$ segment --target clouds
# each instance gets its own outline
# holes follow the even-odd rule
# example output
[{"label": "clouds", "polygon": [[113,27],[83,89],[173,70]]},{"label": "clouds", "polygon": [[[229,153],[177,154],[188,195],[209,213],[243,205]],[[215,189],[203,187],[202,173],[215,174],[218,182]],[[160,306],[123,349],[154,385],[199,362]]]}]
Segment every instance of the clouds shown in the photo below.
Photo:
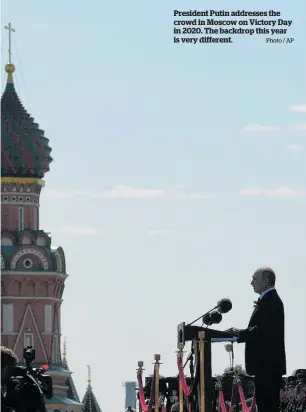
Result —
[{"label": "clouds", "polygon": [[[119,189],[113,190],[109,189],[103,196],[100,194],[100,199],[151,199],[167,197],[174,198],[175,195],[178,200],[179,198],[190,199],[215,198],[215,196],[203,195],[196,193],[179,193],[178,187],[172,194],[166,191],[159,189],[142,189],[124,186],[124,190]],[[281,186],[274,188],[262,186],[251,186],[236,192],[236,196],[248,197],[275,198],[294,198],[306,196],[306,188],[296,188],[285,186]],[[80,218],[69,222],[69,224],[58,227],[52,231],[56,234],[61,234],[74,237],[95,237],[103,235],[107,237],[112,231],[112,227],[97,227],[92,226],[82,223],[82,215]],[[176,228],[170,229],[166,227],[148,229],[142,228],[142,236],[146,236],[158,239],[171,237],[178,234]],[[71,199],[73,203],[76,196],[83,196],[83,192],[78,191],[64,194],[52,191],[52,195],[58,195],[57,199]],[[136,224],[135,231],[139,233]],[[126,230],[123,225],[122,230]],[[167,221],[163,223],[167,225]]]},{"label": "clouds", "polygon": [[274,188],[274,189],[262,187],[251,187],[244,189],[240,191],[240,195],[247,196],[259,196],[280,197],[294,197],[304,195],[306,194],[306,188],[305,190],[301,190],[295,189],[289,187],[281,186],[282,187]]},{"label": "clouds", "polygon": [[[243,132],[256,133],[272,133],[284,131],[296,131],[301,132],[306,131],[306,124],[298,124],[288,129],[283,127],[279,125],[267,124],[269,125],[261,124],[252,124],[245,126],[242,130]],[[306,114],[306,104],[298,104],[300,105],[295,105],[289,108],[290,111],[293,112],[299,113]]]},{"label": "clouds", "polygon": [[206,194],[198,192],[195,193],[187,191],[183,186],[176,186],[173,188],[168,189],[158,188],[140,188],[132,186],[122,185],[117,185],[111,188],[105,188],[98,192],[73,191],[69,191],[50,189],[46,188],[45,195],[49,198],[61,200],[69,199],[84,198],[107,200],[111,200],[130,199],[134,200],[151,199],[170,199],[185,200],[214,199],[218,197],[214,194],[208,193]]},{"label": "clouds", "polygon": [[281,130],[282,129],[278,126],[274,125],[266,125],[252,124],[254,125],[249,125],[244,127],[243,130],[243,132],[259,132],[257,133],[266,132],[277,132]]},{"label": "clouds", "polygon": [[144,189],[130,186],[121,185],[117,185],[109,189],[105,189],[98,193],[91,193],[91,197],[98,199],[139,199],[154,198],[158,198],[165,197],[165,190],[161,189],[157,189],[147,188]]},{"label": "clouds", "polygon": [[[275,134],[278,139],[278,136],[282,140],[289,135],[294,134],[296,138],[300,138],[299,134],[306,132],[306,124],[295,124],[291,126],[287,127],[276,125],[269,125],[259,124],[252,124],[245,126],[242,130],[244,133],[252,135],[256,134],[257,135],[263,134],[264,136],[270,134]],[[300,144],[292,143],[288,143],[283,147],[287,152],[292,152],[300,150],[302,146]],[[300,113],[306,113],[306,104],[299,104],[301,105],[296,105],[289,108],[290,111]]]},{"label": "clouds", "polygon": [[301,147],[300,145],[296,144],[290,144],[292,145],[287,145],[285,146],[285,150],[290,151],[296,151],[300,149]]},{"label": "clouds", "polygon": [[63,226],[53,230],[53,232],[71,234],[69,235],[78,236],[96,236],[100,234],[99,230],[93,227],[88,226],[84,225],[71,225],[69,226]]},{"label": "clouds", "polygon": [[59,200],[71,199],[79,197],[86,196],[86,192],[82,191],[72,191],[52,189],[46,188],[44,192],[44,196],[45,196],[48,198]]},{"label": "clouds", "polygon": [[301,132],[306,132],[306,124],[300,124],[296,125],[296,131]]},{"label": "clouds", "polygon": [[[58,200],[74,200],[77,198],[85,198],[107,200],[118,200],[122,199],[139,200],[145,199],[150,200],[158,199],[187,200],[193,201],[198,200],[220,199],[220,197],[212,194],[203,194],[199,192],[188,192],[181,186],[177,186],[173,189],[169,189],[139,188],[130,186],[118,185],[110,189],[106,189],[99,192],[66,191],[56,190],[46,190],[46,197]],[[298,196],[306,194],[306,190],[299,190],[280,185],[278,188],[271,189],[261,186],[256,187],[250,187],[240,190],[239,194],[245,196],[268,196],[289,197]],[[94,231],[85,226],[64,227],[59,230],[72,233],[94,235]],[[300,145],[295,144],[284,146],[287,151],[296,151],[300,149]],[[151,236],[164,234],[163,230],[152,231],[149,232]]]},{"label": "clouds", "polygon": [[[75,224],[75,225],[64,226],[53,229],[53,233],[60,233],[80,237],[90,237],[97,236],[101,235],[101,231],[96,228],[90,226],[82,225]],[[147,235],[150,237],[155,238],[165,237],[176,234],[176,230],[164,229],[151,229],[147,231]],[[143,234],[146,233],[144,230]]]},{"label": "clouds", "polygon": [[306,124],[297,124],[287,128],[275,125],[263,125],[256,124],[252,125],[249,125],[244,127],[242,130],[245,133],[263,133],[261,134],[268,133],[285,132],[289,133],[296,132],[305,132],[306,130]]},{"label": "clouds", "polygon": [[154,230],[149,230],[148,233],[150,237],[163,237],[175,234],[176,232],[175,230],[163,229],[152,229]]},{"label": "clouds", "polygon": [[300,105],[295,105],[290,108],[291,111],[295,112],[302,113],[306,114],[306,104],[298,104]]}]

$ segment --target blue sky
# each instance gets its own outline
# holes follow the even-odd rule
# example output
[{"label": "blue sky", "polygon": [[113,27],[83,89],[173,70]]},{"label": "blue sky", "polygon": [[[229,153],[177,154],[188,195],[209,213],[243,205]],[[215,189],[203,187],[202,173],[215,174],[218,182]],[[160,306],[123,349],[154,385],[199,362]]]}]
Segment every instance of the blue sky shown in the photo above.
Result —
[{"label": "blue sky", "polygon": [[[162,353],[161,374],[175,375],[176,325],[184,320],[191,321],[226,295],[233,300],[233,310],[224,318],[223,327],[245,327],[256,299],[249,284],[253,272],[258,266],[271,265],[277,273],[277,288],[285,303],[288,371],[306,365],[305,341],[306,336],[305,322],[298,320],[305,309],[306,267],[306,167],[306,64],[305,50],[306,28],[306,3],[302,1],[248,1],[248,10],[278,9],[284,18],[294,20],[289,33],[296,41],[292,44],[266,44],[263,37],[238,37],[232,45],[173,45],[173,9],[203,9],[203,2],[163,1],[105,2],[89,0],[85,4],[68,1],[40,2],[29,0],[23,6],[16,0],[12,0],[2,5],[2,26],[11,21],[16,30],[13,42],[13,61],[16,66],[15,85],[25,106],[44,130],[50,142],[54,159],[41,200],[41,228],[52,233],[53,244],[65,247],[69,275],[64,296],[62,334],[67,337],[69,362],[80,396],[85,392],[88,363],[92,368],[94,389],[101,406],[106,412],[123,409],[124,391],[121,382],[134,379],[137,360],[143,360],[149,374],[154,353]],[[234,1],[205,2],[206,9],[236,10],[245,8],[245,1]],[[214,372],[218,373],[228,366],[227,355],[221,343],[214,348]],[[236,361],[243,364],[243,345],[236,348]],[[3,62],[7,59],[6,42],[1,54]],[[78,326],[72,325],[77,316]]]}]

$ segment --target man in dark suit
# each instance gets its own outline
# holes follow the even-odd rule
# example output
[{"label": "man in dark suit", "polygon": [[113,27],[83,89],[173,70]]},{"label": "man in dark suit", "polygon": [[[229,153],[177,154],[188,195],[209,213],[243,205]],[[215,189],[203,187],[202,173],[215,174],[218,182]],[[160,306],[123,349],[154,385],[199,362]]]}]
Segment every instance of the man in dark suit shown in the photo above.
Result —
[{"label": "man in dark suit", "polygon": [[11,375],[14,367],[17,366],[19,360],[15,353],[10,349],[6,347],[2,346],[1,347],[1,412],[10,412],[14,410],[6,405],[6,386]]},{"label": "man in dark suit", "polygon": [[234,328],[230,329],[231,333],[238,338],[238,343],[245,343],[245,362],[247,374],[255,376],[255,387],[258,412],[279,412],[280,408],[280,393],[282,377],[286,372],[286,360],[284,336],[284,308],[283,303],[275,289],[275,283],[276,277],[274,271],[268,267],[263,267],[256,270],[253,276],[251,284],[255,292],[260,295],[255,307],[247,328],[243,330],[239,330]]}]

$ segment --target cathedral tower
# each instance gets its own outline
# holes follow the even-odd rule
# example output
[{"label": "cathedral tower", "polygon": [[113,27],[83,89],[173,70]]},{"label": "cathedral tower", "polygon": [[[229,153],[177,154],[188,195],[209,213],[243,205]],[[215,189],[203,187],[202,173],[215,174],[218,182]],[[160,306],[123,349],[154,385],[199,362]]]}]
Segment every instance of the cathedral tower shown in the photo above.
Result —
[{"label": "cathedral tower", "polygon": [[2,344],[14,350],[21,362],[23,358],[23,347],[34,346],[36,353],[36,364],[49,364],[49,374],[53,377],[54,397],[48,403],[48,411],[81,411],[82,407],[75,390],[69,369],[61,356],[61,306],[63,293],[67,276],[64,251],[61,247],[52,247],[51,238],[40,226],[39,219],[40,196],[44,183],[43,179],[52,161],[49,141],[32,117],[24,108],[16,92],[13,79],[15,68],[11,60],[11,34],[14,30],[10,23],[6,28],[9,32],[9,60],[5,67],[7,75],[7,84],[1,99],[1,143],[2,147],[1,182],[1,266],[2,278],[1,282]]},{"label": "cathedral tower", "polygon": [[89,364],[87,367],[88,369],[88,383],[86,391],[82,402],[84,406],[83,407],[83,412],[102,412],[94,394],[93,391],[91,383],[91,372]]}]

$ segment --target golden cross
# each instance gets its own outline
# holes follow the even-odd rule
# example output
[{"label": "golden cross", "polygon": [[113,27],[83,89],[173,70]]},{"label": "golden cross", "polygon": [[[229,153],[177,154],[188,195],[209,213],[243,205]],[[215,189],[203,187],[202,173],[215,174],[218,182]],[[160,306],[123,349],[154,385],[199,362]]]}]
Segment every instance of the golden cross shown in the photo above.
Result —
[{"label": "golden cross", "polygon": [[89,365],[87,365],[88,371],[88,382],[90,385],[91,381],[91,369]]},{"label": "golden cross", "polygon": [[14,32],[15,32],[15,30],[12,26],[10,22],[7,27],[6,25],[5,28],[6,29],[9,31],[9,47],[8,51],[9,55],[9,59],[8,63],[12,64],[11,63],[11,54],[12,56],[11,47],[11,33]]}]

